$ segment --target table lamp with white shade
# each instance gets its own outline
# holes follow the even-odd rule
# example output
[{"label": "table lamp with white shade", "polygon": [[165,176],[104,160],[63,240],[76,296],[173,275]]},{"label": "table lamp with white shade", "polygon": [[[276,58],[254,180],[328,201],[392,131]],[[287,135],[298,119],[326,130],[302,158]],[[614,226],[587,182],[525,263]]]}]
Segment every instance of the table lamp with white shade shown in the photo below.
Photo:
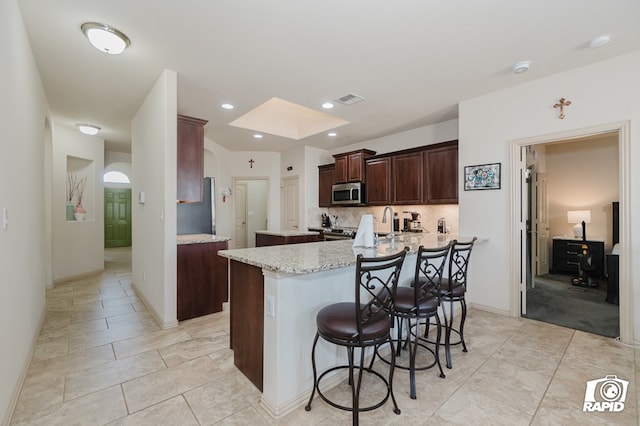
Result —
[{"label": "table lamp with white shade", "polygon": [[574,234],[575,238],[581,238],[586,242],[586,223],[591,223],[591,214],[590,210],[578,210],[574,211],[567,211],[567,217],[568,223],[575,224],[574,228]]}]

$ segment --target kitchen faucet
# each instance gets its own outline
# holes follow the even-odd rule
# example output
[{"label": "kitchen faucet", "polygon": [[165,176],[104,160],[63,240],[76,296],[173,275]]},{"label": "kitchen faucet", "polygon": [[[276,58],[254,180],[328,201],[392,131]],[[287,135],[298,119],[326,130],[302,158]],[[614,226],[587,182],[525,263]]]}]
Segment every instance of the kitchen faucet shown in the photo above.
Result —
[{"label": "kitchen faucet", "polygon": [[385,206],[383,214],[382,223],[386,223],[386,214],[388,209],[390,212],[390,232],[387,237],[393,241],[394,237],[395,237],[394,233],[393,222],[394,214],[393,209],[392,207],[388,205],[389,206]]}]

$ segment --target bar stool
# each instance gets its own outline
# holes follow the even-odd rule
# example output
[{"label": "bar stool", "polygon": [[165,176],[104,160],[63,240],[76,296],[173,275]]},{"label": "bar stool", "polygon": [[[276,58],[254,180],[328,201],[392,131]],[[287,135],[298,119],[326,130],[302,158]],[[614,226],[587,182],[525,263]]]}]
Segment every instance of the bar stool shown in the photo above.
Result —
[{"label": "bar stool", "polygon": [[[352,423],[357,426],[360,412],[373,410],[380,407],[391,397],[394,407],[394,413],[400,414],[393,391],[393,378],[395,363],[395,351],[391,337],[392,313],[394,306],[394,298],[402,265],[408,250],[406,247],[399,253],[387,256],[367,258],[357,255],[355,282],[355,302],[347,302],[331,304],[321,309],[316,316],[317,330],[312,349],[312,361],[314,380],[314,387],[305,410],[310,411],[315,392],[327,403],[333,407],[352,412]],[[341,405],[331,400],[320,390],[320,382],[327,374],[340,369],[348,369],[348,380],[352,393],[352,406]],[[316,346],[320,337],[326,341],[346,348],[347,352],[348,364],[332,367],[318,375],[316,364]],[[363,374],[372,374],[382,381],[386,387],[386,394],[379,403],[365,407],[360,407],[359,400]],[[390,343],[392,355],[388,379],[373,369],[374,354],[368,367],[364,365],[366,348],[386,343]],[[354,353],[357,348],[361,349],[359,364],[354,366]],[[357,384],[354,383],[354,369],[358,370]]]},{"label": "bar stool", "polygon": [[[397,325],[397,341],[396,368],[409,370],[410,376],[410,397],[416,400],[415,371],[425,370],[437,365],[441,379],[446,377],[440,363],[439,353],[441,336],[441,325],[438,313],[438,309],[440,305],[440,286],[452,243],[443,247],[435,248],[427,248],[420,246],[417,253],[414,277],[410,287],[404,286],[398,287],[396,292],[395,307],[393,314]],[[426,345],[427,340],[421,338],[418,328],[421,320],[426,319],[425,323],[428,328],[430,318],[435,318],[437,335],[434,343],[436,349],[432,349]],[[434,362],[425,366],[416,367],[416,357],[419,346],[432,353]],[[403,324],[407,331],[404,343],[404,349],[409,348],[409,367],[397,364],[397,356],[401,356]]]},{"label": "bar stool", "polygon": [[[448,369],[452,368],[450,346],[462,344],[463,352],[468,352],[464,338],[464,328],[467,311],[465,296],[467,289],[467,274],[472,248],[478,237],[473,237],[472,241],[462,242],[455,239],[452,243],[448,267],[448,276],[442,279],[440,287],[440,295],[441,305],[445,322],[445,347],[446,365]],[[454,318],[454,302],[459,302],[461,306],[461,316],[458,328],[453,326]],[[451,333],[454,332],[460,337],[458,341],[451,343]],[[446,307],[447,301],[449,305],[448,317]],[[428,323],[425,332],[428,332]]]}]

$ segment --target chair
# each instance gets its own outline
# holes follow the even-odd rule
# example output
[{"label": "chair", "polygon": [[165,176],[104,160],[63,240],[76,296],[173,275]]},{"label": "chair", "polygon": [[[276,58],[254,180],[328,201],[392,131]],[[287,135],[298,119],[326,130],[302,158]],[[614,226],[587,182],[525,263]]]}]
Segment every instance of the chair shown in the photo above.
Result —
[{"label": "chair", "polygon": [[[357,255],[355,283],[355,302],[347,302],[331,304],[321,309],[316,316],[317,330],[312,349],[312,359],[314,386],[308,403],[305,407],[306,411],[310,411],[315,392],[326,402],[333,407],[352,412],[352,424],[357,425],[360,412],[373,410],[383,405],[391,395],[395,414],[400,414],[393,392],[393,378],[395,363],[395,352],[391,335],[391,313],[394,307],[394,298],[400,273],[408,248],[396,254],[380,257],[366,258],[361,255]],[[351,387],[352,397],[351,406],[340,405],[328,399],[320,389],[319,384],[325,375],[339,369],[348,369],[348,382]],[[347,348],[348,365],[340,365],[327,369],[318,376],[315,353],[317,344],[320,337],[326,341]],[[386,394],[380,402],[366,407],[360,407],[359,400],[362,378],[365,373],[373,374],[383,382],[387,389]],[[373,369],[374,355],[368,367],[365,366],[365,349],[369,347],[373,348],[386,342],[390,343],[392,355],[388,379]],[[354,366],[354,351],[360,348],[360,358],[358,366]],[[354,371],[357,367],[358,372],[357,383],[354,383]]]},{"label": "chair", "polygon": [[[452,241],[448,265],[448,273],[447,277],[443,277],[440,286],[440,297],[442,310],[445,323],[445,347],[446,367],[452,369],[451,354],[450,349],[452,345],[462,345],[463,352],[468,352],[464,338],[464,328],[467,311],[465,296],[467,289],[467,272],[473,246],[478,237],[474,237],[471,241],[463,242],[456,240]],[[454,327],[454,302],[459,302],[461,306],[461,316],[458,328]],[[451,343],[451,333],[453,332],[459,335],[459,341]],[[448,301],[449,309],[448,315],[446,306]],[[425,332],[428,333],[428,323]]]},{"label": "chair", "polygon": [[[410,373],[410,397],[416,400],[415,371],[427,369],[437,365],[441,378],[446,378],[440,363],[439,353],[441,336],[441,326],[438,311],[440,304],[440,288],[444,270],[450,251],[451,243],[444,247],[427,249],[423,246],[419,247],[416,259],[415,274],[410,287],[398,287],[396,293],[394,315],[397,326],[397,356],[401,356],[402,340],[401,335],[405,321],[407,333],[404,347],[409,347],[409,367],[401,366],[396,363],[396,368],[408,369]],[[418,328],[421,319],[426,319],[427,327],[430,319],[435,317],[437,337],[435,341],[435,351],[422,343]],[[416,368],[416,356],[419,345],[434,354],[434,363]]]}]

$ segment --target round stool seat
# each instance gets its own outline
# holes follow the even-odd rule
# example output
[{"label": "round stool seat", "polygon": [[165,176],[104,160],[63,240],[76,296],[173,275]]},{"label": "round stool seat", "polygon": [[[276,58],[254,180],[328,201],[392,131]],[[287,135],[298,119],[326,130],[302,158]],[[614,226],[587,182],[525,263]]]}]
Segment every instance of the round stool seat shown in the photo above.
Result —
[{"label": "round stool seat", "polygon": [[455,298],[464,297],[466,289],[464,285],[461,284],[456,281],[451,281],[447,278],[443,278],[441,284],[440,289],[442,297],[448,298]]},{"label": "round stool seat", "polygon": [[[394,305],[396,313],[406,313],[415,312],[415,304],[414,289],[411,287],[398,287],[396,291],[395,305]],[[419,301],[417,309],[419,315],[424,315],[436,311],[438,307],[438,298],[434,293],[433,297],[427,297]]]},{"label": "round stool seat", "polygon": [[[347,341],[351,341],[358,338],[358,327],[356,315],[355,303],[344,302],[326,306],[319,311],[316,318],[318,333],[324,337],[331,339],[337,339]],[[362,325],[362,340],[368,341],[388,338],[388,334],[390,329],[390,319],[388,313],[382,311],[377,312],[371,312],[371,316],[367,322]]]}]

